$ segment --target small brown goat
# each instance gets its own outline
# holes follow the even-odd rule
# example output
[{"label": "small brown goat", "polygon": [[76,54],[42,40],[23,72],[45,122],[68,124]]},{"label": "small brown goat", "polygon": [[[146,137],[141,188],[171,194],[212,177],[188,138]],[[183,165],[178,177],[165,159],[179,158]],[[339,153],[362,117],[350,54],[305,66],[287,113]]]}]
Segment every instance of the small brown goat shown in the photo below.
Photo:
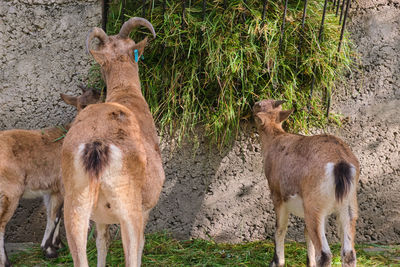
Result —
[{"label": "small brown goat", "polygon": [[[62,138],[68,126],[43,129],[41,130],[8,130],[0,132],[0,249],[0,266],[11,266],[6,254],[4,247],[4,237],[6,225],[13,215],[16,208],[21,197],[28,198],[33,198],[42,196],[47,210],[47,223],[45,232],[41,246],[47,257],[57,257],[57,249],[62,245],[59,236],[59,229],[63,197],[62,195],[63,189],[61,182],[61,158]],[[66,103],[76,106],[80,110],[86,105],[98,102],[100,95],[92,90],[86,90],[81,96],[75,97],[61,94],[61,96]]]},{"label": "small brown goat", "polygon": [[88,266],[86,251],[87,233],[90,218],[96,222],[98,259],[97,266],[105,266],[109,238],[108,225],[117,223],[121,224],[121,230],[126,266],[140,266],[144,240],[144,229],[151,209],[156,205],[165,178],[162,163],[158,138],[154,122],[148,106],[141,92],[137,60],[142,54],[147,42],[147,37],[137,44],[127,36],[136,26],[143,26],[149,29],[155,38],[155,33],[152,24],[143,18],[132,18],[125,22],[117,35],[107,36],[101,28],[95,28],[89,33],[86,44],[88,50],[92,39],[96,37],[100,41],[99,48],[89,51],[100,65],[102,74],[107,86],[106,103],[92,105],[81,112],[76,118],[64,141],[62,153],[62,177],[65,188],[64,216],[68,242],[75,266]]},{"label": "small brown goat", "polygon": [[263,100],[254,105],[254,114],[262,145],[265,174],[267,178],[276,215],[275,254],[270,266],[284,266],[284,241],[288,223],[288,214],[292,213],[305,219],[305,235],[307,243],[308,256],[307,261],[309,266],[331,266],[331,252],[325,234],[325,220],[327,216],[333,213],[337,214],[342,247],[341,251],[342,265],[347,267],[356,266],[356,253],[354,249],[354,241],[358,207],[357,206],[356,189],[360,172],[358,160],[344,142],[338,138],[330,135],[305,136],[286,133],[282,128],[281,124],[294,110],[281,110],[281,104],[285,101]]}]

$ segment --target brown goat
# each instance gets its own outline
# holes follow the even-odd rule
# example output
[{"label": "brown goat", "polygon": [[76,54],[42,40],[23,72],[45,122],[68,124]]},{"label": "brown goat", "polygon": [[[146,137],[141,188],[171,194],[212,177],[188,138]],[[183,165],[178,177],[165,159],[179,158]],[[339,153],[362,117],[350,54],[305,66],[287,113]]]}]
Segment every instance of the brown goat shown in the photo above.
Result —
[{"label": "brown goat", "polygon": [[[28,198],[33,198],[42,196],[47,210],[47,223],[45,232],[41,246],[47,257],[57,257],[57,249],[62,245],[59,236],[59,229],[63,197],[62,195],[63,189],[61,182],[61,158],[62,138],[69,126],[65,126],[36,130],[8,130],[0,132],[0,249],[0,266],[11,266],[6,254],[4,247],[4,235],[6,225],[13,215],[21,197]],[[66,103],[76,106],[79,112],[83,105],[86,105],[98,102],[100,94],[92,90],[86,90],[81,96],[77,97],[61,94],[61,96]]]},{"label": "brown goat", "polygon": [[270,266],[284,266],[284,241],[288,223],[288,214],[292,213],[305,219],[305,233],[308,253],[307,266],[331,266],[331,252],[325,234],[325,221],[327,216],[333,213],[337,214],[342,247],[341,252],[342,266],[356,266],[356,254],[354,248],[355,229],[358,209],[357,205],[356,190],[360,172],[359,163],[357,159],[346,144],[338,138],[330,135],[325,135],[306,136],[286,133],[282,128],[281,124],[294,110],[288,110],[282,111],[281,105],[284,101],[265,100],[255,103],[254,114],[260,137],[262,146],[265,174],[267,178],[276,215],[275,254]]},{"label": "brown goat", "polygon": [[64,216],[68,242],[75,266],[88,266],[86,251],[87,231],[90,219],[96,222],[98,258],[97,266],[105,266],[109,238],[108,224],[120,223],[126,266],[140,266],[144,242],[144,229],[151,209],[156,205],[165,178],[162,163],[158,138],[154,122],[148,106],[141,92],[137,60],[141,56],[147,43],[147,38],[137,44],[127,36],[136,26],[143,26],[149,29],[155,38],[155,33],[152,24],[143,18],[132,18],[123,25],[118,35],[107,36],[101,28],[94,28],[88,35],[86,45],[88,50],[92,39],[96,37],[100,40],[99,48],[89,51],[100,65],[102,74],[107,86],[106,103],[92,105],[80,113],[76,118],[64,141],[62,153],[62,176],[65,188]]}]

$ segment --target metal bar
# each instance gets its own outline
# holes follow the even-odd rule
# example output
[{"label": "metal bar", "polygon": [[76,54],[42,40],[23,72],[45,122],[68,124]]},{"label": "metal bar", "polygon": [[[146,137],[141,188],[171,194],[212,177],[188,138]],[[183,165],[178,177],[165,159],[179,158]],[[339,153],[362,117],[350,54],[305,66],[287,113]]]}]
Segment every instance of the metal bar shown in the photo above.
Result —
[{"label": "metal bar", "polygon": [[227,0],[224,0],[223,5],[224,10],[228,9],[227,8]]},{"label": "metal bar", "polygon": [[345,28],[347,17],[350,6],[351,0],[347,0],[345,13],[344,14],[343,24],[341,30],[340,38],[338,46],[338,54],[340,51],[342,42]]},{"label": "metal bar", "polygon": [[285,28],[285,22],[287,10],[288,0],[285,0],[285,3],[283,15],[281,29],[281,34],[279,42],[279,54],[281,51],[283,39]]},{"label": "metal bar", "polygon": [[166,9],[166,0],[164,0],[162,6],[163,17],[164,17]]},{"label": "metal bar", "polygon": [[126,0],[122,0],[121,15],[121,23],[122,25],[125,21],[125,15],[124,17],[125,13],[125,10]]},{"label": "metal bar", "polygon": [[339,20],[339,24],[341,24],[343,15],[344,8],[346,0],[343,0],[343,2],[341,8],[340,16]]},{"label": "metal bar", "polygon": [[327,4],[328,0],[325,0],[324,4],[322,17],[321,24],[319,32],[318,40],[321,41],[324,25],[324,23],[326,11]]},{"label": "metal bar", "polygon": [[[247,22],[246,21],[246,15],[244,12],[242,15],[243,23]],[[243,2],[246,8],[247,0],[243,0]]]},{"label": "metal bar", "polygon": [[185,27],[185,14],[186,4],[186,0],[182,0],[182,24],[181,26],[183,30]]},{"label": "metal bar", "polygon": [[202,18],[204,22],[206,11],[206,0],[203,0],[202,11]]},{"label": "metal bar", "polygon": [[335,15],[338,16],[339,6],[340,8],[340,1],[342,0],[338,0],[337,3],[337,5]]},{"label": "metal bar", "polygon": [[326,103],[327,107],[326,114],[327,119],[329,119],[330,108],[331,102],[331,96],[330,92],[326,87],[326,97],[327,105]]},{"label": "metal bar", "polygon": [[[304,33],[305,23],[307,8],[307,0],[305,0],[304,3],[302,18],[301,24],[301,28],[299,32],[299,40],[298,51],[299,51],[298,55],[301,55],[302,50],[302,46],[304,39]],[[297,70],[296,71],[297,73]]]},{"label": "metal bar", "polygon": [[142,0],[142,17],[144,18],[146,15],[146,0]]},{"label": "metal bar", "polygon": [[102,29],[106,32],[107,21],[108,17],[109,1],[110,0],[103,0],[102,3]]},{"label": "metal bar", "polygon": [[262,17],[262,21],[266,20],[265,19],[266,10],[266,6],[268,2],[268,0],[264,0],[263,4]]}]

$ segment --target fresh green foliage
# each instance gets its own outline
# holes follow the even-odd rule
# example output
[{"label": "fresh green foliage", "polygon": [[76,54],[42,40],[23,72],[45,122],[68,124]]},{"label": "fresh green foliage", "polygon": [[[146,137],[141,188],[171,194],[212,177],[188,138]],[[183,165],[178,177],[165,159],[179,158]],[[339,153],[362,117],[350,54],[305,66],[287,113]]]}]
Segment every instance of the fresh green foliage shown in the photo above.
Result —
[{"label": "fresh green foliage", "polygon": [[[321,43],[317,40],[322,17],[323,1],[309,1],[304,32],[301,27],[304,1],[289,1],[285,30],[280,51],[279,47],[284,1],[268,1],[265,21],[262,20],[262,0],[229,0],[225,9],[222,0],[207,1],[206,12],[203,20],[202,1],[186,1],[186,8],[183,16],[183,1],[152,1],[146,1],[145,16],[153,24],[158,37],[151,41],[145,53],[145,59],[140,61],[142,89],[156,120],[164,130],[175,131],[181,137],[194,133],[195,126],[199,124],[205,126],[205,134],[222,146],[232,140],[239,131],[240,121],[251,119],[251,108],[256,101],[267,98],[284,99],[289,100],[285,107],[295,107],[296,111],[289,121],[289,127],[296,131],[301,130],[306,131],[309,126],[322,126],[328,121],[325,115],[325,90],[333,91],[335,83],[350,66],[352,54],[346,33],[340,55],[337,51],[341,27],[330,5],[327,13]],[[111,6],[107,30],[107,34],[116,34],[121,26],[121,4],[117,1]],[[126,6],[125,19],[134,16],[142,16],[142,1],[134,1]],[[143,28],[131,35],[134,40],[139,41],[149,32]],[[311,101],[310,112],[307,108],[311,83],[315,75],[314,96]],[[333,121],[338,121],[333,114]]]},{"label": "fresh green foliage", "polygon": [[[220,244],[210,241],[198,239],[179,241],[173,238],[168,234],[165,233],[147,234],[143,258],[142,266],[208,266],[212,267],[223,266],[267,266],[273,257],[274,249],[272,241],[259,241],[240,244]],[[400,246],[356,245],[357,255],[357,262],[358,266],[400,266],[400,261],[396,256],[400,255]],[[37,245],[29,251],[17,254],[11,257],[14,266],[73,266],[71,257],[67,248],[62,250],[58,259],[49,260],[45,259],[40,249],[39,245]],[[286,266],[306,266],[306,244],[290,242],[285,245]],[[110,247],[107,258],[107,266],[124,266],[124,259],[121,241],[114,241]],[[87,252],[91,267],[96,265],[96,254],[95,241],[90,239]],[[334,256],[333,261],[333,266],[340,266],[340,245],[336,244],[330,247]],[[380,247],[380,250],[376,252],[366,252],[367,249],[372,247]]]}]

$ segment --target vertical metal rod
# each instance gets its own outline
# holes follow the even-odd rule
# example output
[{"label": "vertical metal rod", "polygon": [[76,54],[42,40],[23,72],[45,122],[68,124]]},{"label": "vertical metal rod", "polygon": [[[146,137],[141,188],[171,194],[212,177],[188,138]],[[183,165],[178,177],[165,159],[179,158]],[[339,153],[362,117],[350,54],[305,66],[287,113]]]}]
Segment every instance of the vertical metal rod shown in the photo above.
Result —
[{"label": "vertical metal rod", "polygon": [[166,0],[164,0],[162,6],[163,17],[164,17],[166,9]]},{"label": "vertical metal rod", "polygon": [[183,0],[182,3],[182,24],[181,26],[183,30],[185,27],[185,14],[186,4],[186,0]]},{"label": "vertical metal rod", "polygon": [[281,51],[282,45],[284,33],[285,27],[285,22],[287,10],[288,0],[285,0],[285,3],[283,15],[281,29],[281,34],[279,42],[279,54]]},{"label": "vertical metal rod", "polygon": [[343,14],[344,9],[346,0],[343,0],[343,2],[341,8],[340,16],[339,20],[339,24],[341,24],[342,20]]},{"label": "vertical metal rod", "polygon": [[223,5],[225,11],[227,8],[227,0],[224,0]]},{"label": "vertical metal rod", "polygon": [[[301,28],[299,32],[299,40],[298,51],[299,51],[298,55],[301,55],[302,50],[302,46],[304,39],[304,33],[305,23],[307,8],[307,0],[305,0],[304,3],[302,18],[301,24]],[[296,71],[297,73],[297,70]]]},{"label": "vertical metal rod", "polygon": [[[341,0],[338,0],[337,3],[335,15],[338,16],[339,6],[340,8],[340,2]],[[343,1],[345,0],[342,0]]]},{"label": "vertical metal rod", "polygon": [[122,0],[121,15],[121,23],[122,25],[125,21],[125,11],[126,7],[125,9],[126,4],[126,0]]},{"label": "vertical metal rod", "polygon": [[202,18],[204,22],[206,11],[206,0],[203,0],[202,11],[202,17],[204,18]]},{"label": "vertical metal rod", "polygon": [[334,8],[336,4],[336,0],[334,0],[333,3],[332,7],[333,5],[333,9]]},{"label": "vertical metal rod", "polygon": [[323,10],[322,18],[319,32],[318,39],[320,41],[321,41],[324,25],[324,23],[326,11],[327,4],[328,0],[325,0]]},{"label": "vertical metal rod", "polygon": [[[242,15],[243,23],[247,22],[246,21],[246,15],[244,12]],[[243,3],[246,5],[247,4],[247,0],[243,0]]]},{"label": "vertical metal rod", "polygon": [[[321,21],[321,24],[318,37],[318,41],[320,42],[322,38],[323,29],[325,17],[326,11],[327,1],[329,0],[325,0],[324,4],[323,13]],[[315,83],[315,73],[316,69],[314,66],[313,71],[313,77],[311,85],[309,98],[310,104],[309,102],[309,107],[308,109],[310,110],[311,101],[314,87]]]},{"label": "vertical metal rod", "polygon": [[102,29],[106,32],[107,21],[108,17],[109,1],[110,0],[103,0],[102,3]]},{"label": "vertical metal rod", "polygon": [[266,20],[265,19],[266,9],[266,7],[268,0],[264,0],[263,4],[262,17],[262,21]]},{"label": "vertical metal rod", "polygon": [[144,18],[146,15],[146,6],[145,8],[146,4],[146,0],[142,0],[142,17]]},{"label": "vertical metal rod", "polygon": [[326,114],[327,119],[329,119],[330,107],[331,102],[331,98],[330,89],[329,91],[326,87],[326,97],[327,105],[326,103],[327,107]]},{"label": "vertical metal rod", "polygon": [[342,42],[345,28],[347,17],[350,5],[351,0],[347,0],[345,13],[344,14],[343,24],[341,30],[340,38],[338,46],[338,54],[340,51]]}]

